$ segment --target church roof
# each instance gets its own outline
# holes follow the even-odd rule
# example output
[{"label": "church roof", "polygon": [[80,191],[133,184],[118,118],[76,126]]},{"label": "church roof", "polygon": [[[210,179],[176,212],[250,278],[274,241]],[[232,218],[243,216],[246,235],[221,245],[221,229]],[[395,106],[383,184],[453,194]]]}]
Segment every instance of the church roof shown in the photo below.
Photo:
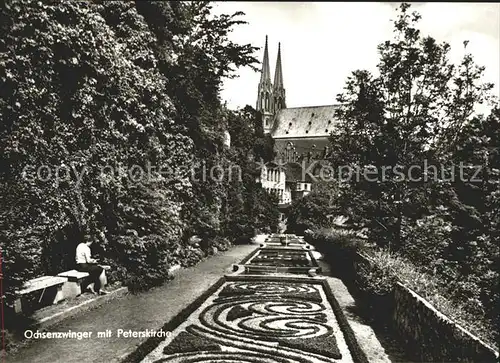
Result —
[{"label": "church roof", "polygon": [[285,108],[278,111],[271,132],[272,138],[316,137],[328,137],[332,131],[334,125],[337,121],[334,114],[339,105],[328,105],[324,106],[313,106],[305,107]]},{"label": "church roof", "polygon": [[281,138],[275,139],[275,150],[279,153],[280,157],[285,155],[283,154],[286,150],[289,143],[292,145],[294,153],[296,151],[298,156],[304,155],[305,156],[311,151],[313,158],[320,158],[324,156],[325,146],[331,148],[330,142],[328,137],[320,137],[296,138],[290,137],[292,138]]}]

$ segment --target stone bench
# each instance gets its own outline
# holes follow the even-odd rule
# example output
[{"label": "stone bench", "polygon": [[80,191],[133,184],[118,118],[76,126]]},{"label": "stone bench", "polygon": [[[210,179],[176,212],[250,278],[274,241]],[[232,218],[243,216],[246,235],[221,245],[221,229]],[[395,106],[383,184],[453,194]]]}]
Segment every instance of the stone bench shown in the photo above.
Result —
[{"label": "stone bench", "polygon": [[[58,274],[59,277],[63,277],[67,279],[63,286],[63,293],[65,298],[72,298],[81,295],[82,291],[82,284],[84,284],[89,276],[89,273],[75,270],[72,270],[64,272]],[[112,268],[107,265],[98,265],[103,268],[104,272]]]},{"label": "stone bench", "polygon": [[53,305],[64,299],[64,295],[62,289],[63,285],[67,280],[67,278],[58,276],[44,276],[30,280],[24,284],[23,288],[17,291],[16,292],[17,298],[14,303],[14,309],[17,314],[23,311],[23,300],[29,295],[38,291],[41,291],[40,298],[39,296],[38,302],[42,301],[42,299],[45,295],[47,288],[51,294],[49,297]]},{"label": "stone bench", "polygon": [[85,272],[81,272],[76,270],[71,270],[65,272],[59,273],[58,276],[66,278],[67,280],[63,285],[62,289],[64,294],[65,298],[70,298],[79,296],[82,292],[81,286],[85,279],[89,277],[89,273]]}]

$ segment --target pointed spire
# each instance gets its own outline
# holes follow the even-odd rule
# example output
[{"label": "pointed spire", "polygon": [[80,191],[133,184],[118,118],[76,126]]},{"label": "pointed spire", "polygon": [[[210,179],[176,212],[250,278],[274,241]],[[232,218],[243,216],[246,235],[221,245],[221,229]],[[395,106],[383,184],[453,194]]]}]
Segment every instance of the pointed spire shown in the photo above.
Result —
[{"label": "pointed spire", "polygon": [[272,109],[275,114],[278,111],[283,108],[286,108],[285,91],[284,86],[282,66],[281,55],[281,44],[279,43],[274,79],[274,84],[272,94],[273,92],[273,104]]},{"label": "pointed spire", "polygon": [[262,114],[264,133],[269,133],[270,129],[271,131],[272,124],[274,104],[273,91],[273,86],[271,82],[271,77],[269,61],[268,42],[268,38],[266,34],[264,54],[262,65],[261,78],[258,87],[258,92],[256,106],[256,110],[260,111]]},{"label": "pointed spire", "polygon": [[271,82],[270,81],[271,78],[270,73],[269,57],[268,50],[268,36],[266,35],[265,45],[264,54],[262,65],[261,77],[260,82],[263,83],[267,81]]},{"label": "pointed spire", "polygon": [[274,82],[274,88],[283,88],[283,77],[281,59],[281,51],[280,44],[279,42],[278,48],[278,52],[276,64]]}]

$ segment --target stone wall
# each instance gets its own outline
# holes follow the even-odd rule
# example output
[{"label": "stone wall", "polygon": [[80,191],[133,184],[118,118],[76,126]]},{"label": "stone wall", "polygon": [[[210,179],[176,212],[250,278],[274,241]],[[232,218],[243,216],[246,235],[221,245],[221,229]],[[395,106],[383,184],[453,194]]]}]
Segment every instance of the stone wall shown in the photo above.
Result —
[{"label": "stone wall", "polygon": [[467,331],[455,323],[443,314],[435,309],[432,305],[416,293],[399,282],[395,287],[394,300],[393,323],[401,338],[407,345],[407,349],[413,353],[419,360],[427,362],[498,362],[498,353]]}]

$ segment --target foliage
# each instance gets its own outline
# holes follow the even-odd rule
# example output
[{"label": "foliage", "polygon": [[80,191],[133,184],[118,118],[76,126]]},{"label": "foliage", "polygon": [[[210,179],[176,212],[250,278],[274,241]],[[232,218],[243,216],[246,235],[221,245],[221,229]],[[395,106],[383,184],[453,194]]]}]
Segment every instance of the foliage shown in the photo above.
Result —
[{"label": "foliage", "polygon": [[307,230],[305,234],[307,240],[314,245],[321,244],[328,249],[334,248],[338,251],[356,252],[363,251],[367,243],[360,238],[357,231],[349,229],[343,229],[327,227],[320,227]]},{"label": "foliage", "polygon": [[[6,296],[11,303],[13,291],[28,279],[73,268],[75,247],[88,234],[99,242],[93,245],[93,254],[113,265],[113,276],[126,280],[131,288],[138,289],[158,284],[168,277],[168,268],[176,264],[190,266],[217,249],[227,249],[229,242],[226,236],[224,206],[228,198],[228,186],[223,182],[190,178],[194,164],[205,162],[208,167],[229,164],[231,155],[222,145],[227,125],[219,95],[223,77],[231,77],[235,68],[254,63],[252,46],[232,43],[227,36],[232,28],[242,23],[238,18],[242,14],[211,16],[209,2],[106,2],[102,1],[49,3],[25,0],[15,0],[2,5],[0,13],[3,37],[0,41],[0,113],[3,121],[0,127],[0,215],[0,244],[3,256]],[[204,238],[200,243],[190,243],[188,237],[196,233]],[[45,168],[40,178],[36,174],[42,164]],[[53,177],[56,170],[61,170],[60,180]]]},{"label": "foliage", "polygon": [[[167,91],[178,111],[177,119],[183,124],[196,145],[198,156],[220,152],[222,147],[222,135],[227,125],[223,120],[219,94],[222,81],[225,77],[232,77],[235,67],[251,65],[258,61],[251,54],[257,49],[249,45],[236,44],[229,39],[229,34],[235,26],[246,23],[239,19],[241,12],[230,15],[223,14],[219,16],[211,14],[212,3],[205,1],[153,1],[143,2],[137,1],[136,5],[139,11],[144,17],[159,40],[156,52],[161,61],[160,66],[161,71],[170,78]],[[166,49],[173,49],[175,56],[171,57],[162,56]]]},{"label": "foliage", "polygon": [[378,239],[381,245],[391,242],[391,248],[398,250],[403,243],[401,233],[405,219],[409,218],[411,223],[445,198],[442,194],[452,187],[449,181],[431,177],[425,182],[416,182],[405,176],[412,172],[413,179],[421,178],[424,174],[411,171],[412,166],[422,166],[425,160],[429,165],[441,166],[449,161],[449,149],[455,144],[457,134],[473,117],[474,107],[485,100],[492,85],[479,82],[483,69],[474,65],[471,54],[466,54],[461,64],[457,66],[450,64],[447,57],[450,48],[448,44],[439,44],[431,37],[422,37],[416,25],[421,15],[408,12],[409,4],[403,4],[395,24],[395,40],[383,42],[379,47],[381,58],[378,67],[381,76],[374,77],[366,71],[355,71],[348,80],[344,92],[338,99],[343,105],[338,112],[339,119],[338,134],[332,144],[333,164],[346,165],[366,173],[370,168],[376,168],[375,176],[378,182],[362,177],[359,182],[353,178],[344,194],[344,199],[349,200],[353,193],[361,194],[360,205],[355,209],[367,218],[372,228],[373,237]]},{"label": "foliage", "polygon": [[[124,275],[118,277],[128,286],[131,291],[137,291],[152,286],[160,285],[165,279],[165,273],[171,266],[170,262],[172,258],[166,242],[161,236],[155,235],[149,235],[141,237],[132,234],[127,236],[121,236],[117,238],[115,250],[117,251],[118,255],[116,259],[122,266],[132,266],[135,268],[122,271]],[[155,266],[154,270],[151,266]]]},{"label": "foliage", "polygon": [[[207,248],[221,236],[226,236],[230,238],[253,235],[254,230],[247,220],[248,208],[243,208],[244,198],[239,188],[245,188],[246,184],[232,178],[227,174],[236,167],[240,167],[246,160],[235,158],[231,151],[224,147],[223,143],[225,135],[230,132],[233,145],[232,149],[248,151],[244,142],[238,142],[237,135],[253,136],[254,132],[245,133],[229,124],[232,113],[222,106],[219,97],[222,80],[226,77],[232,77],[235,67],[244,66],[252,66],[256,61],[252,54],[256,49],[248,45],[236,44],[229,39],[229,33],[234,27],[244,23],[240,18],[241,12],[230,15],[215,16],[210,12],[212,5],[208,2],[173,2],[153,1],[149,2],[136,2],[137,9],[144,17],[159,40],[155,49],[162,73],[170,78],[167,87],[167,94],[171,97],[178,112],[176,120],[185,127],[186,134],[195,141],[193,165],[197,166],[193,186],[195,198],[189,200],[183,216],[189,226],[184,235],[199,235]],[[250,107],[244,116],[251,124],[256,123],[257,114]],[[224,170],[225,175],[221,178],[213,178],[211,172],[215,168]],[[174,49],[174,57],[163,56],[169,49]],[[206,170],[207,175],[203,177],[202,167]]]},{"label": "foliage", "polygon": [[422,271],[422,267],[414,265],[406,259],[396,254],[391,253],[387,251],[375,251],[370,254],[371,271],[376,271],[374,273],[363,276],[366,282],[365,286],[370,286],[370,290],[378,287],[376,286],[383,286],[384,293],[392,290],[395,281],[400,281],[426,299],[437,309],[469,330],[494,346],[496,345],[497,332],[494,328],[494,322],[489,319],[483,312],[477,310],[473,301],[467,301],[452,295],[444,282],[437,276]]},{"label": "foliage", "polygon": [[256,231],[269,232],[276,230],[279,218],[278,201],[276,197],[265,192],[256,181],[261,171],[253,160],[269,161],[274,157],[272,139],[263,136],[261,115],[250,106],[247,106],[241,110],[235,111],[227,111],[229,131],[233,151],[228,157],[231,162],[232,178],[229,188],[226,210],[226,234],[233,236],[236,242],[248,242]]},{"label": "foliage", "polygon": [[[483,67],[476,65],[464,42],[464,56],[459,64],[452,64],[448,57],[450,45],[422,36],[417,26],[421,15],[410,11],[410,4],[403,3],[394,24],[394,38],[379,45],[380,60],[377,75],[358,69],[348,78],[344,91],[337,99],[342,104],[337,113],[338,121],[335,137],[331,137],[332,153],[331,161],[334,167],[348,167],[359,174],[361,178],[352,178],[340,183],[335,195],[340,214],[348,216],[354,222],[368,227],[370,240],[392,252],[397,252],[442,282],[441,291],[454,301],[460,301],[468,312],[494,319],[498,317],[497,308],[499,296],[494,280],[498,279],[499,248],[497,243],[498,237],[499,145],[499,106],[494,107],[488,117],[477,114],[477,106],[486,102],[493,106],[495,101],[490,92],[492,85],[482,81]],[[385,277],[374,271],[374,277],[366,283],[376,288],[376,282]]]},{"label": "foliage", "polygon": [[[155,39],[147,30],[147,26],[131,7],[123,27],[129,41],[124,44],[101,14],[103,6],[92,3],[77,3],[47,4],[29,1],[16,1],[1,10],[9,21],[2,43],[2,100],[0,106],[3,122],[0,130],[2,163],[3,211],[2,242],[4,253],[5,273],[12,277],[6,284],[7,294],[11,297],[13,287],[28,276],[16,277],[15,269],[23,268],[9,246],[15,246],[22,253],[36,257],[23,240],[28,236],[28,242],[38,238],[35,251],[43,248],[44,265],[34,264],[29,273],[32,277],[48,273],[56,273],[71,265],[75,246],[86,233],[102,239],[97,252],[103,257],[110,257],[120,245],[120,237],[127,229],[134,229],[140,238],[160,236],[166,241],[178,238],[169,226],[182,225],[179,216],[183,195],[190,192],[189,183],[183,175],[167,180],[156,174],[144,176],[135,183],[129,172],[131,167],[146,169],[146,161],[158,167],[179,167],[190,160],[191,139],[180,134],[173,118],[175,111],[169,98],[165,95],[166,79],[153,67],[156,61],[153,53],[147,51],[147,44]],[[36,177],[36,172],[42,166],[53,171],[67,167],[63,180]],[[124,267],[132,274],[138,265],[130,264]],[[156,261],[140,268],[157,269]],[[55,259],[62,254],[66,256],[62,264]],[[169,200],[159,208],[158,200]],[[149,180],[157,176],[157,182]]]},{"label": "foliage", "polygon": [[327,227],[330,223],[330,217],[333,211],[331,199],[329,195],[325,193],[312,192],[302,198],[294,200],[288,213],[288,228],[290,232],[300,235],[304,233],[304,231],[313,227]]}]

